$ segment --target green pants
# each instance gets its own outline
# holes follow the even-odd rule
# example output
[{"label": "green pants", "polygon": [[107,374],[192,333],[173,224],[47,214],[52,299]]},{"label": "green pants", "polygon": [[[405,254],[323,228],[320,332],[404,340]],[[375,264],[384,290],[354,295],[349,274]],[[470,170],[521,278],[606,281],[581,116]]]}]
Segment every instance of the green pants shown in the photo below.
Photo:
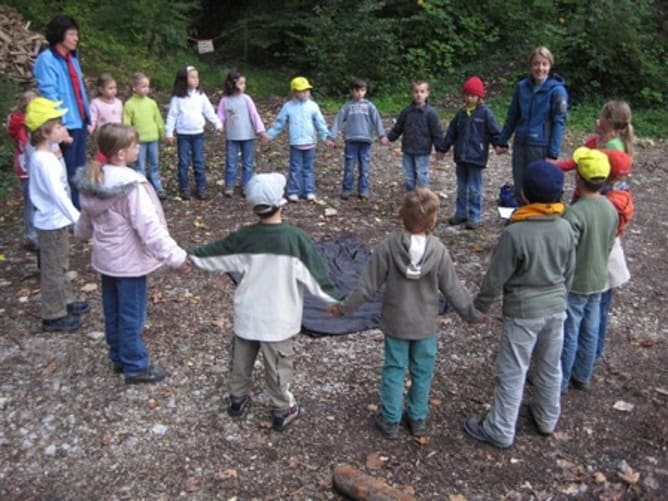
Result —
[{"label": "green pants", "polygon": [[265,372],[265,380],[274,410],[285,410],[295,404],[295,398],[289,390],[293,379],[293,356],[292,339],[276,342],[265,342],[246,340],[235,335],[233,339],[231,371],[229,382],[229,391],[231,396],[240,397],[249,395],[252,387],[252,371],[258,352],[262,353]]}]

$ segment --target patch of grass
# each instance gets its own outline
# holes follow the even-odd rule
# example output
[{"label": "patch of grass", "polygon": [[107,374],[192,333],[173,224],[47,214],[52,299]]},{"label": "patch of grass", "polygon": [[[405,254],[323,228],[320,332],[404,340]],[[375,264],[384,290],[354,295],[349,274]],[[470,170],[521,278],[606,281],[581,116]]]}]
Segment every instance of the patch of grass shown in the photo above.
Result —
[{"label": "patch of grass", "polygon": [[6,119],[10,111],[14,106],[20,90],[19,85],[14,81],[6,79],[0,79],[0,116],[2,116],[3,126],[2,134],[0,134],[0,198],[5,198],[8,192],[17,185],[17,180],[13,168],[13,162],[14,148],[13,143],[5,131]]}]

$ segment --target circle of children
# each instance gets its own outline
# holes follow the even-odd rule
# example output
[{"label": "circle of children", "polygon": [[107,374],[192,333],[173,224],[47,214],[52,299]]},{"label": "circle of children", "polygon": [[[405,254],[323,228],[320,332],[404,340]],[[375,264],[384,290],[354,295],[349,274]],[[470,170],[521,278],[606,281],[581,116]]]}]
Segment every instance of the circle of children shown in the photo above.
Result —
[{"label": "circle of children", "polygon": [[[557,160],[566,123],[567,95],[562,78],[551,72],[554,57],[542,46],[530,53],[528,76],[517,85],[503,129],[483,101],[485,90],[479,77],[468,78],[462,88],[463,104],[443,135],[436,110],[428,104],[429,86],[426,81],[412,81],[412,103],[401,112],[392,129],[386,132],[374,104],[365,99],[366,82],[353,79],[350,100],[340,110],[330,131],[310,94],[311,84],[302,76],[289,82],[293,97],[283,105],[273,126],[266,131],[240,73],[230,73],[216,113],[200,87],[197,70],[190,65],[177,71],[166,124],[149,92],[150,78],[140,73],[132,77],[133,96],[123,105],[116,96],[116,83],[108,74],[98,80],[98,95],[89,106],[76,53],[79,26],[69,16],[56,16],[46,29],[50,47],[37,58],[34,69],[40,95],[24,93],[23,110],[10,116],[9,131],[18,142],[17,171],[24,187],[27,237],[40,254],[42,326],[45,331],[69,331],[78,328],[90,305],[75,299],[67,279],[69,236],[92,241],[91,266],[101,274],[104,321],[111,368],[129,384],[159,382],[167,372],[151,361],[141,337],[147,310],[147,274],[161,267],[240,273],[242,278],[235,292],[232,361],[228,383],[230,416],[242,416],[250,403],[254,359],[262,352],[274,428],[281,431],[299,416],[300,409],[290,389],[293,376],[293,338],[300,331],[304,288],[327,303],[331,315],[347,315],[385,286],[380,323],[384,336],[384,360],[375,425],[387,439],[399,438],[403,423],[414,436],[426,436],[430,387],[437,353],[439,293],[467,322],[481,322],[493,302],[502,296],[503,320],[492,406],[484,418],[471,417],[463,424],[467,435],[502,449],[512,446],[525,380],[532,383],[530,416],[540,434],[553,434],[560,414],[560,398],[570,387],[586,391],[603,350],[613,290],[629,279],[620,237],[634,210],[626,178],[630,175],[633,137],[629,105],[618,100],[605,104],[596,123],[595,134],[567,160]],[[384,145],[401,137],[406,191],[400,212],[404,228],[377,246],[355,289],[342,302],[311,239],[301,230],[282,221],[282,208],[288,201],[315,200],[314,160],[318,138],[332,146],[339,130],[345,139],[342,199],[354,193],[354,166],[359,168],[357,191],[361,199],[370,196],[371,145],[376,135]],[[501,234],[477,297],[473,299],[458,279],[447,249],[431,232],[437,222],[439,199],[429,188],[429,162],[433,147],[441,157],[454,145],[457,185],[456,209],[447,222],[474,230],[480,225],[482,209],[482,177],[491,144],[498,154],[508,153],[507,141],[513,136],[512,174],[519,205]],[[208,245],[185,251],[169,235],[160,200],[166,198],[158,168],[158,140],[177,144],[180,198],[189,200],[188,167],[193,162],[196,198],[207,198],[203,150],[205,118],[226,135],[225,197],[232,197],[237,180],[237,158],[241,156],[241,190],[259,221]],[[288,178],[277,172],[254,175],[254,140],[270,141],[286,127],[290,130]],[[564,171],[575,170],[576,190],[568,209],[562,202]],[[85,138],[93,133],[98,152],[94,161],[86,162]],[[408,370],[412,381],[404,409],[404,379]]]}]

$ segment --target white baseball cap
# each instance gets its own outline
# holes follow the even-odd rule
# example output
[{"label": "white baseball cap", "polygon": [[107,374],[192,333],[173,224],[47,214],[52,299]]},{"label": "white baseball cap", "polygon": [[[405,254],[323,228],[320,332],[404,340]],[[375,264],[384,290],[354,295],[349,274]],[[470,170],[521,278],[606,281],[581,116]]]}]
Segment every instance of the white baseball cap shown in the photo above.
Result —
[{"label": "white baseball cap", "polygon": [[254,211],[258,215],[269,213],[276,208],[285,205],[288,201],[283,197],[286,184],[286,179],[284,175],[280,173],[275,172],[273,173],[264,173],[254,175],[247,184],[245,188],[246,200],[248,204]]}]

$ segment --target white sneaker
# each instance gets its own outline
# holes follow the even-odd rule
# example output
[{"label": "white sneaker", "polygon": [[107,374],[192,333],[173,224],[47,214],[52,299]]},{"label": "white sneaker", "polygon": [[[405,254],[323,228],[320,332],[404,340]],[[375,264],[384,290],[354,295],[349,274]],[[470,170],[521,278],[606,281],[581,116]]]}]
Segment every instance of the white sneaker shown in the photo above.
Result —
[{"label": "white sneaker", "polygon": [[311,193],[307,195],[306,196],[306,200],[312,202],[316,200],[316,198],[315,194]]},{"label": "white sneaker", "polygon": [[287,198],[289,202],[299,202],[299,196],[295,194],[292,194],[287,197]]}]

